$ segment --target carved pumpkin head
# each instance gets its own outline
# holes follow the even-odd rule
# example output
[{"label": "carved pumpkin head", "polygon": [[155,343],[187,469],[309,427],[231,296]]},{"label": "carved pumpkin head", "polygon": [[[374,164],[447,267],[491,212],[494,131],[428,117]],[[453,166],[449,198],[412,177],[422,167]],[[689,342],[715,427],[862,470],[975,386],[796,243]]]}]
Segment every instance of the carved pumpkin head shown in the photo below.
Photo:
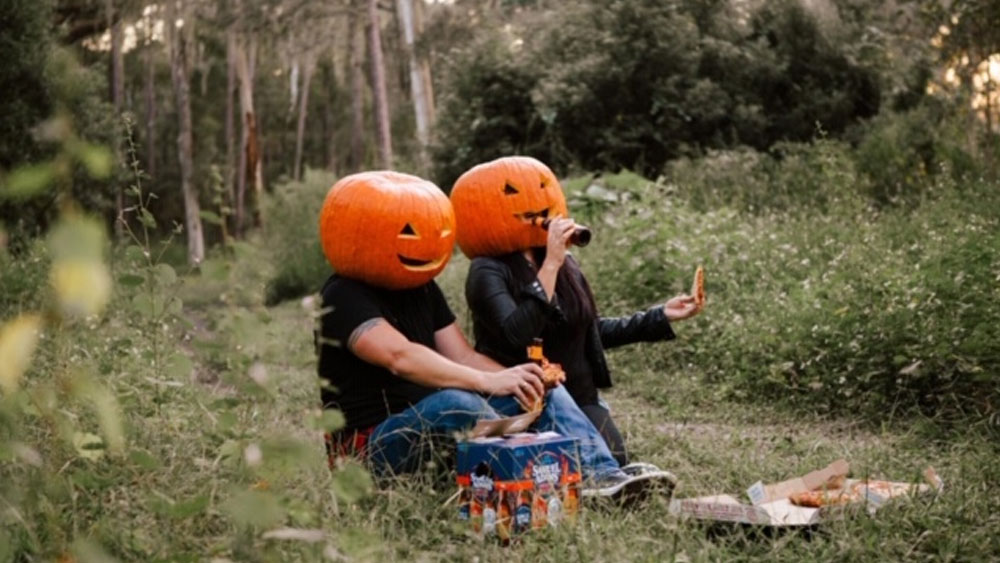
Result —
[{"label": "carved pumpkin head", "polygon": [[568,216],[567,207],[561,187],[553,172],[543,163],[531,157],[515,156],[502,158],[476,166],[463,174],[456,182],[451,193],[451,200],[457,219],[457,242],[464,253],[471,258],[479,256],[495,256],[546,245],[547,233],[539,224],[546,218],[557,215]]},{"label": "carved pumpkin head", "polygon": [[325,255],[335,271],[344,277],[358,279],[376,286],[394,290],[417,287],[433,279],[446,265],[451,256],[455,237],[455,218],[450,202],[443,192],[433,183],[414,176],[388,171],[358,173],[342,178],[328,192],[320,214],[319,225],[321,242]]}]

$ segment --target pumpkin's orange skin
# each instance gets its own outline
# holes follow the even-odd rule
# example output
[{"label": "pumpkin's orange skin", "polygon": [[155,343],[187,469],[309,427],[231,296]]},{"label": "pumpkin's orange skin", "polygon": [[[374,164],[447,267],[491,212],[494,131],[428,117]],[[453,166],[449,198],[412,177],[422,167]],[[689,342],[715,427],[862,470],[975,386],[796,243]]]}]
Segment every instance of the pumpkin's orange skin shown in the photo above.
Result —
[{"label": "pumpkin's orange skin", "polygon": [[471,258],[482,256],[496,256],[546,245],[547,233],[540,225],[540,218],[533,222],[524,215],[545,212],[549,218],[556,215],[569,216],[564,195],[556,176],[545,164],[531,157],[511,156],[478,165],[467,171],[456,181],[450,196],[457,222],[457,242],[464,254]]},{"label": "pumpkin's orange skin", "polygon": [[390,171],[375,171],[350,175],[340,180],[329,190],[320,213],[319,228],[322,248],[333,269],[341,276],[360,280],[375,286],[394,290],[418,287],[428,282],[444,269],[452,254],[455,237],[455,221],[453,209],[446,195],[434,184],[418,177]]}]

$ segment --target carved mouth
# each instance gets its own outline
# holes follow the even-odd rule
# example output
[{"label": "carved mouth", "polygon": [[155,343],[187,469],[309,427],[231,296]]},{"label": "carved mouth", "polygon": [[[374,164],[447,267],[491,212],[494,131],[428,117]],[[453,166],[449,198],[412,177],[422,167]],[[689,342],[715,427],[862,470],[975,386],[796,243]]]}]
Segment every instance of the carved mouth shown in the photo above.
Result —
[{"label": "carved mouth", "polygon": [[397,254],[399,260],[407,270],[420,272],[433,270],[442,264],[447,257],[447,254],[435,260],[421,260],[405,256],[401,254]]},{"label": "carved mouth", "polygon": [[514,215],[523,222],[533,225],[548,218],[549,212],[549,208],[545,208],[539,211],[530,211]]}]

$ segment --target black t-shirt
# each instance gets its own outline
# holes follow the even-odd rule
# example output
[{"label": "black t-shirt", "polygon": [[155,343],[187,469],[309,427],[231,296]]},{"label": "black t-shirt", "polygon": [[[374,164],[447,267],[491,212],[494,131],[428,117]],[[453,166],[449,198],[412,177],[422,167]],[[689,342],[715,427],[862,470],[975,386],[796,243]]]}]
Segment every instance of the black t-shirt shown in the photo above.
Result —
[{"label": "black t-shirt", "polygon": [[406,380],[381,367],[368,363],[354,355],[346,346],[351,333],[363,323],[374,318],[382,318],[411,341],[435,349],[434,333],[454,322],[455,318],[438,286],[433,281],[413,289],[394,291],[375,287],[362,282],[333,275],[327,280],[322,292],[324,314],[321,320],[321,338],[318,342],[319,360],[319,376],[328,381],[332,388],[324,388],[321,393],[324,408],[338,408],[345,414],[347,430],[362,429],[377,425],[390,415],[404,410],[437,390]]}]

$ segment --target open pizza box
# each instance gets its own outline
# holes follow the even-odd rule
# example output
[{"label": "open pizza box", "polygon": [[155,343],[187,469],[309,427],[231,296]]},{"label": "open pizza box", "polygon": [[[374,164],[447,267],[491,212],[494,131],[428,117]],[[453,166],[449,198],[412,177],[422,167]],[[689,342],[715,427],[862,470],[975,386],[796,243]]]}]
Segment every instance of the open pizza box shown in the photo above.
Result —
[{"label": "open pizza box", "polygon": [[[792,479],[773,484],[755,483],[746,492],[752,503],[747,504],[730,495],[723,494],[670,501],[670,511],[679,516],[698,519],[780,527],[811,526],[827,520],[842,517],[852,508],[862,507],[873,513],[886,502],[899,500],[904,497],[942,490],[944,484],[931,467],[924,472],[925,483],[914,483],[853,479],[847,478],[849,464],[840,458],[826,467]],[[790,496],[811,491],[825,499],[838,496],[832,491],[850,491],[850,501],[818,507],[796,505],[790,500]]]}]

